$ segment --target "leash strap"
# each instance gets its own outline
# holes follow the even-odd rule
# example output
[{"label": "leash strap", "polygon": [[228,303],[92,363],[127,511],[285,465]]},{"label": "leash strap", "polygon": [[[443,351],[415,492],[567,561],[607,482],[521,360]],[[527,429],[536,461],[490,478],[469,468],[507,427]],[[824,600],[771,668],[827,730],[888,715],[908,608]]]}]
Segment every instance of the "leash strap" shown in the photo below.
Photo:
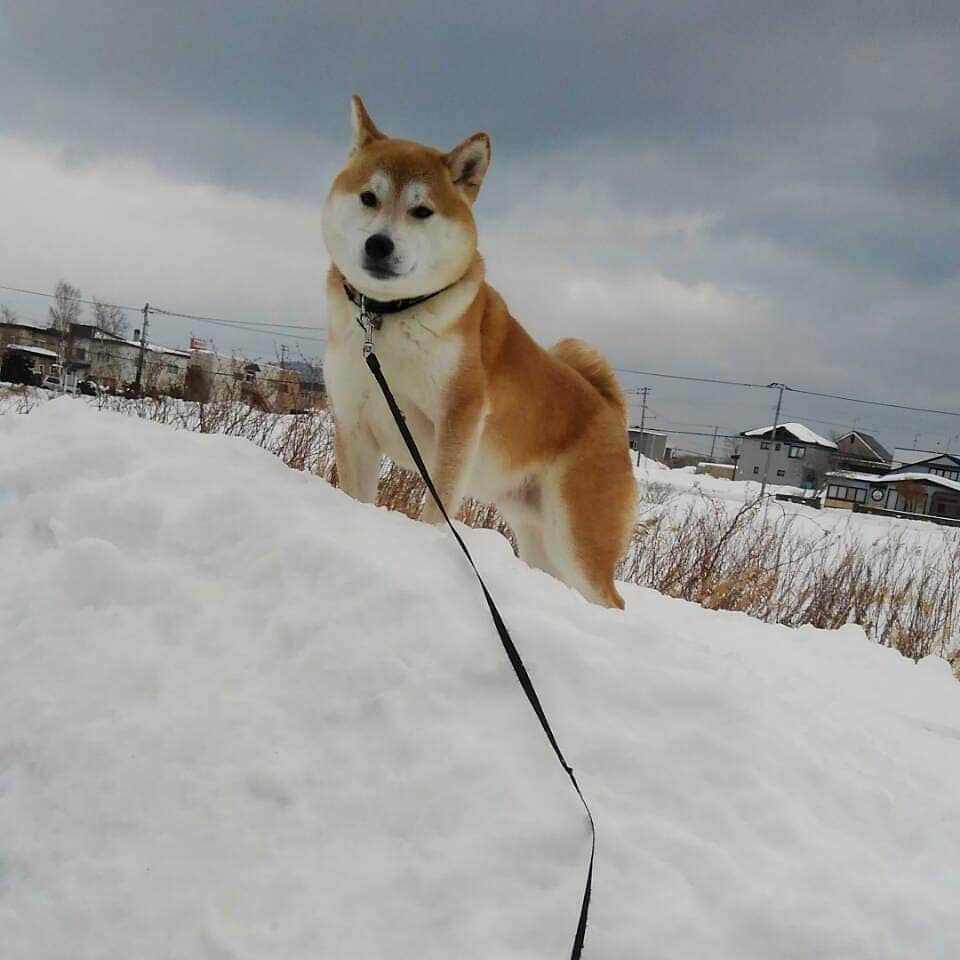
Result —
[{"label": "leash strap", "polygon": [[[372,345],[372,327],[360,322],[365,331],[364,358],[386,401],[407,448],[431,495],[459,546],[477,577],[501,642],[518,680],[553,750],[581,801],[588,817],[591,833],[591,849],[586,881],[570,960],[579,960],[584,944],[591,894],[596,841],[596,832],[592,814],[571,767],[567,762],[559,746],[528,672],[493,599],[465,543],[451,521],[443,504],[404,417],[387,383]],[[366,311],[361,306],[362,316]]]}]

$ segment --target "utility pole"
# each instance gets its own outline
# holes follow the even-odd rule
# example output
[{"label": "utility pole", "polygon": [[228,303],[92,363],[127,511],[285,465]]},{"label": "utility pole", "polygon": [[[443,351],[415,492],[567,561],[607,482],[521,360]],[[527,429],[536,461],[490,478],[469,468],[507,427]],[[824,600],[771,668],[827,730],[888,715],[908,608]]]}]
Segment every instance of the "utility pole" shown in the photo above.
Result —
[{"label": "utility pole", "polygon": [[718,434],[719,426],[717,425],[712,429],[714,430],[713,435],[709,456],[712,463],[714,461],[715,449]]},{"label": "utility pole", "polygon": [[781,383],[769,383],[769,388],[778,388],[778,395],[774,417],[774,421],[767,453],[760,493],[760,498],[764,497],[767,485],[772,454],[774,447],[775,437],[779,424],[779,419],[781,410],[783,393],[785,389],[785,385]]},{"label": "utility pole", "polygon": [[280,366],[281,370],[286,370],[285,361],[286,351],[287,349],[286,344],[281,344],[280,349]]},{"label": "utility pole", "polygon": [[140,397],[142,390],[142,379],[149,321],[150,304],[146,303],[143,309],[143,324],[141,332],[136,376],[135,381],[134,388],[135,396]]},{"label": "utility pole", "polygon": [[650,390],[650,386],[643,386],[639,391],[641,398],[641,412],[640,435],[638,440],[637,459],[637,465],[640,466],[640,461],[643,443],[646,410],[647,406],[647,400]]}]

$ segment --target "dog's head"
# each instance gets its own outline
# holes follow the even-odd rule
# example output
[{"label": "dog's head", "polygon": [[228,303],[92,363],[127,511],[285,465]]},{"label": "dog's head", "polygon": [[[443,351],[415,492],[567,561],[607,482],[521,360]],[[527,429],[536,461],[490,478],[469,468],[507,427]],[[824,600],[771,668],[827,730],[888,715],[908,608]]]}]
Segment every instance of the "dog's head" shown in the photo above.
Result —
[{"label": "dog's head", "polygon": [[334,180],[323,212],[323,235],[330,257],[351,285],[373,298],[385,300],[429,294],[454,282],[466,272],[476,256],[476,228],[471,209],[490,161],[490,142],[487,134],[478,132],[447,153],[416,142],[388,138],[377,129],[358,96],[353,97],[353,143],[347,165]]}]

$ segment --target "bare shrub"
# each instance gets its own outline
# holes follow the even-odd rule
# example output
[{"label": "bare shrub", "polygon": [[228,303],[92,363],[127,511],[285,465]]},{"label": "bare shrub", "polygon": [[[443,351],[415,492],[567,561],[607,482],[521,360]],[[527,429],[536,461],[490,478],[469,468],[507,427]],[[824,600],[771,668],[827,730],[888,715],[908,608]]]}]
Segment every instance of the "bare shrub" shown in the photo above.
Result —
[{"label": "bare shrub", "polygon": [[637,523],[628,552],[621,563],[620,578],[716,609],[736,610],[768,622],[835,629],[848,623],[860,624],[871,638],[914,659],[936,653],[960,668],[960,531],[943,529],[921,556],[896,532],[877,544],[862,544],[850,534],[826,531],[814,538],[796,529],[798,515],[785,513],[768,499],[750,501],[731,514],[725,502],[703,497],[681,509],[650,512]]}]

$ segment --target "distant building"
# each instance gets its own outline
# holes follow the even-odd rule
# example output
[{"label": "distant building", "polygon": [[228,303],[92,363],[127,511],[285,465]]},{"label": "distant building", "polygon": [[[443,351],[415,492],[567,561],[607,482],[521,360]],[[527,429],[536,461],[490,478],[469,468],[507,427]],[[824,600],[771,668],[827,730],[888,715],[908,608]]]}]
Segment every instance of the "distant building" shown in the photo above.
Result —
[{"label": "distant building", "polygon": [[768,484],[787,485],[812,489],[821,485],[827,472],[831,470],[838,454],[837,444],[819,435],[799,422],[778,425],[775,433],[772,426],[752,429],[741,433],[741,443],[736,474],[738,480],[762,480],[769,456]]},{"label": "distant building", "polygon": [[906,464],[882,476],[848,471],[834,471],[827,476],[826,506],[851,509],[856,504],[926,517],[960,519],[960,456],[937,454],[920,462]]},{"label": "distant building", "polygon": [[893,455],[871,434],[854,430],[841,437],[836,441],[838,452],[836,463],[836,469],[871,474],[884,475],[893,468]]},{"label": "distant building", "polygon": [[633,426],[628,429],[629,446],[631,451],[662,463],[666,458],[666,446],[667,434],[660,431],[645,429],[641,431],[640,426]]},{"label": "distant building", "polygon": [[297,371],[262,361],[218,354],[194,337],[191,342],[185,392],[186,399],[205,402],[215,399],[238,399],[266,411],[282,413],[300,412],[300,380]]},{"label": "distant building", "polygon": [[892,467],[897,468],[915,463],[919,463],[944,454],[944,450],[928,450],[913,448],[904,448],[896,447],[892,457]]},{"label": "distant building", "polygon": [[[138,339],[128,340],[89,324],[75,323],[65,332],[50,326],[41,326],[19,322],[0,324],[0,361],[10,378],[25,383],[39,383],[45,376],[62,372],[68,377],[94,380],[105,389],[122,390],[135,382],[141,346]],[[145,349],[141,381],[144,389],[165,393],[182,388],[189,357],[187,352],[149,342]]]},{"label": "distant building", "polygon": [[[70,366],[106,390],[121,392],[136,382],[142,343],[137,339],[129,340],[94,327],[73,337],[70,350]],[[143,350],[143,367],[141,373],[141,387],[144,392],[167,394],[182,394],[190,353],[148,341]]]}]

